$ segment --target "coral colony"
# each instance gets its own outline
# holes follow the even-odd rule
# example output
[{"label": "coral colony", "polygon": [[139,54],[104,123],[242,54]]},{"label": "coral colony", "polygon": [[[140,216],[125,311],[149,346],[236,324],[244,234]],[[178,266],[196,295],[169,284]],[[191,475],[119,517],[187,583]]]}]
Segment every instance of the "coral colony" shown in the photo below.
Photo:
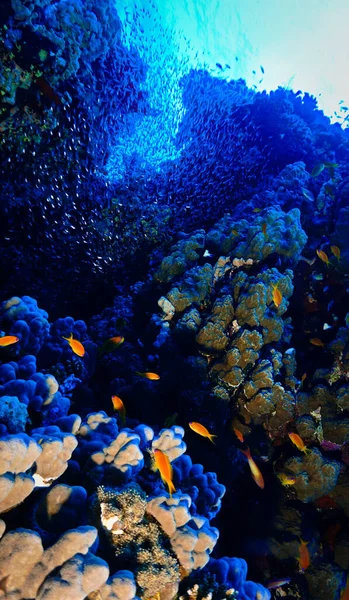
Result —
[{"label": "coral colony", "polygon": [[[168,138],[165,124],[166,70],[159,71],[157,108],[147,83],[151,53],[142,52],[141,35],[128,45],[116,7],[111,0],[13,0],[0,3],[0,169],[1,173],[0,422],[0,597],[9,600],[266,600],[279,597],[307,600],[347,600],[349,589],[349,128],[331,123],[308,94],[280,88],[270,94],[253,91],[241,80],[228,82],[199,67],[180,77],[181,120],[171,142],[176,151],[159,165],[145,157],[147,123],[160,152]],[[135,131],[145,125],[143,138],[135,145]],[[151,19],[156,7],[137,13]],[[169,69],[179,68],[174,57]]]}]

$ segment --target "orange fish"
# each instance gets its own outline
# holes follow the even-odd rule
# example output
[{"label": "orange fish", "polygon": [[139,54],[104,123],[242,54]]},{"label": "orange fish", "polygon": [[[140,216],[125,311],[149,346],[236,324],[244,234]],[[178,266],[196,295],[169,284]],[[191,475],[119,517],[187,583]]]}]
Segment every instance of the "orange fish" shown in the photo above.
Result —
[{"label": "orange fish", "polygon": [[100,355],[102,354],[111,352],[117,349],[121,346],[124,341],[124,337],[122,336],[115,336],[105,341],[102,345],[98,350],[98,354]]},{"label": "orange fish", "polygon": [[242,450],[240,451],[246,456],[251,472],[252,476],[258,486],[262,489],[264,489],[264,479],[260,470],[257,465],[253,459],[249,448],[248,447],[246,451]]},{"label": "orange fish", "polygon": [[273,290],[272,295],[274,304],[277,308],[281,305],[283,297],[281,292],[278,288],[278,284],[274,284],[272,287]]},{"label": "orange fish", "polygon": [[12,335],[8,335],[0,338],[0,347],[6,347],[13,344],[17,343],[19,340],[20,339],[16,336]]},{"label": "orange fish", "polygon": [[109,342],[114,345],[119,346],[124,343],[125,339],[122,335],[117,335],[109,339],[108,342]]},{"label": "orange fish", "polygon": [[301,379],[297,389],[296,390],[297,392],[303,387],[305,379],[307,378],[307,373],[303,373],[303,376],[302,374]]},{"label": "orange fish", "polygon": [[339,263],[341,255],[340,251],[340,248],[338,246],[332,245],[330,247],[331,251],[337,259]]},{"label": "orange fish", "polygon": [[297,559],[299,563],[301,571],[305,571],[310,565],[310,554],[307,545],[310,543],[305,541],[300,538],[299,554],[299,558]]},{"label": "orange fish", "polygon": [[189,427],[195,432],[200,435],[204,437],[207,437],[213,444],[214,442],[212,438],[217,437],[216,435],[212,434],[210,434],[206,427],[201,424],[197,422],[189,422]]},{"label": "orange fish", "polygon": [[69,337],[62,336],[63,339],[67,340],[73,352],[79,356],[79,357],[83,357],[85,353],[85,350],[81,342],[73,338],[73,334],[71,333]]},{"label": "orange fish", "polygon": [[316,252],[317,256],[328,266],[330,265],[330,263],[329,259],[327,255],[323,250],[319,249],[317,249]]},{"label": "orange fish", "polygon": [[267,233],[267,224],[265,221],[262,225],[262,231],[264,235],[265,237]]},{"label": "orange fish", "polygon": [[345,587],[342,591],[341,593],[340,600],[349,600],[349,574],[348,574],[346,582],[346,586]]},{"label": "orange fish", "polygon": [[245,442],[244,441],[244,438],[242,432],[238,430],[238,429],[234,427],[233,430],[236,436],[241,443]]},{"label": "orange fish", "polygon": [[309,341],[311,344],[315,346],[324,348],[325,347],[325,343],[321,340],[318,338],[310,338]]},{"label": "orange fish", "polygon": [[232,229],[231,234],[234,236],[238,236],[239,234],[238,230],[236,229]]},{"label": "orange fish", "polygon": [[123,343],[125,338],[122,336],[116,336],[109,339],[108,338],[108,343],[112,344],[114,347],[118,347],[119,346]]},{"label": "orange fish", "polygon": [[159,470],[162,481],[167,485],[170,496],[172,496],[172,493],[176,491],[175,487],[172,481],[173,475],[173,470],[170,462],[168,456],[159,449],[154,449],[155,466],[156,470]]},{"label": "orange fish", "polygon": [[159,380],[160,378],[161,377],[157,374],[152,372],[143,372],[143,373],[136,371],[136,374],[144,378],[146,378],[150,380]]},{"label": "orange fish", "polygon": [[126,412],[124,404],[120,397],[119,397],[115,395],[111,398],[112,400],[113,408],[118,412],[124,425],[126,418]]},{"label": "orange fish", "polygon": [[288,435],[291,441],[297,448],[299,450],[305,453],[309,452],[308,448],[305,445],[302,439],[298,434],[294,433],[288,433]]},{"label": "orange fish", "polygon": [[288,486],[293,485],[296,483],[296,479],[295,476],[281,472],[277,474],[277,476],[283,486]]}]

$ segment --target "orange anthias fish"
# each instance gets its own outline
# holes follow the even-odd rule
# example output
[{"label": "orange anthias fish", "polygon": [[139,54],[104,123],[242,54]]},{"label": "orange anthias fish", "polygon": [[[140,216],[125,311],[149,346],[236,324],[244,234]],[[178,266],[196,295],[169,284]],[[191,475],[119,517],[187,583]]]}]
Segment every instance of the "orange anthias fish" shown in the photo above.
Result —
[{"label": "orange anthias fish", "polygon": [[296,483],[296,479],[295,476],[281,472],[277,474],[278,479],[279,479],[283,486],[290,486],[295,484]]},{"label": "orange anthias fish", "polygon": [[309,452],[308,448],[305,446],[304,442],[300,436],[298,434],[294,433],[288,433],[288,435],[291,441],[297,448],[299,450],[305,453]]},{"label": "orange anthias fish", "polygon": [[303,373],[303,376],[302,374],[301,379],[298,387],[296,391],[298,391],[303,387],[305,379],[307,378],[307,373]]},{"label": "orange anthias fish", "polygon": [[20,339],[16,336],[12,335],[8,335],[0,338],[0,347],[6,347],[13,344],[17,343],[19,340]]},{"label": "orange anthias fish", "polygon": [[278,288],[278,284],[274,284],[272,287],[273,290],[272,295],[273,300],[274,304],[277,308],[281,305],[282,301],[283,298],[282,293]]},{"label": "orange anthias fish", "polygon": [[262,231],[264,235],[265,237],[267,233],[267,224],[265,221],[262,225]]},{"label": "orange anthias fish", "polygon": [[218,436],[211,434],[210,434],[206,427],[201,424],[197,422],[189,422],[189,427],[195,432],[200,435],[204,437],[207,437],[213,443],[214,443],[213,438]]},{"label": "orange anthias fish", "polygon": [[64,338],[63,339],[67,340],[73,352],[79,356],[79,357],[83,357],[85,353],[85,350],[81,342],[73,338],[73,334],[71,333],[69,337],[61,336]]},{"label": "orange anthias fish", "polygon": [[159,449],[155,449],[154,451],[155,467],[160,473],[163,482],[167,485],[170,496],[172,496],[172,493],[176,491],[175,487],[172,481],[173,475],[173,470],[170,462],[168,456]]},{"label": "orange anthias fish", "polygon": [[317,256],[328,266],[330,265],[330,262],[327,253],[320,249],[317,249],[316,252]]},{"label": "orange anthias fish", "polygon": [[234,427],[233,430],[236,436],[241,443],[245,442],[244,441],[244,438],[242,432],[238,430],[238,429]]},{"label": "orange anthias fish", "polygon": [[113,408],[118,412],[120,416],[123,423],[125,423],[126,417],[126,410],[123,402],[120,397],[119,397],[115,395],[111,398],[112,400]]},{"label": "orange anthias fish", "polygon": [[305,571],[310,565],[310,554],[308,549],[307,546],[309,542],[303,541],[305,540],[300,539],[299,554],[299,558],[297,559],[299,563],[301,571]]},{"label": "orange anthias fish", "polygon": [[325,344],[321,339],[317,338],[310,338],[309,341],[311,344],[315,346],[324,348],[325,346]]},{"label": "orange anthias fish", "polygon": [[109,339],[108,338],[108,342],[116,346],[117,346],[121,345],[124,341],[125,338],[122,336],[115,336]]},{"label": "orange anthias fish", "polygon": [[344,589],[343,589],[341,593],[340,600],[349,600],[349,575],[347,576],[346,585]]},{"label": "orange anthias fish", "polygon": [[136,371],[136,373],[137,375],[150,380],[159,380],[160,378],[161,377],[157,374],[152,372],[140,372]]},{"label": "orange anthias fish", "polygon": [[258,486],[262,489],[264,489],[264,479],[260,470],[257,465],[253,459],[249,448],[248,447],[246,451],[242,450],[240,451],[246,456],[251,472],[252,476]]},{"label": "orange anthias fish", "polygon": [[330,247],[331,251],[337,259],[339,263],[341,255],[340,251],[340,248],[338,246],[332,245]]},{"label": "orange anthias fish", "polygon": [[104,342],[100,348],[98,350],[99,355],[111,352],[117,349],[122,345],[125,340],[126,339],[122,336],[115,336],[111,338],[110,338]]}]

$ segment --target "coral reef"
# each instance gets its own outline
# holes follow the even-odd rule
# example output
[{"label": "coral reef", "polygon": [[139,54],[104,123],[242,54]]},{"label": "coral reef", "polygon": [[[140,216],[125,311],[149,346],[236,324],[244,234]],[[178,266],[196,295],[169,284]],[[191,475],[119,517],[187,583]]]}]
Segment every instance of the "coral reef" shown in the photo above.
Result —
[{"label": "coral reef", "polygon": [[[311,600],[340,600],[349,571],[349,321],[348,304],[349,226],[348,108],[340,123],[332,124],[309,94],[279,88],[269,93],[249,89],[243,80],[234,81],[164,59],[155,69],[156,50],[147,47],[152,9],[125,11],[123,22],[113,0],[14,0],[0,3],[0,174],[1,178],[0,437],[0,596],[11,599],[167,600],[196,598],[200,600],[267,600],[281,596]],[[162,40],[168,53],[176,44],[170,35]],[[231,67],[216,64],[222,75]]]},{"label": "coral reef", "polygon": [[[36,372],[36,362],[51,364],[64,364],[67,351],[63,334],[72,329],[75,339],[87,334],[86,325],[67,318],[46,327],[46,335],[37,358],[30,353],[0,365],[3,418],[3,430],[0,442],[1,484],[1,513],[6,513],[18,507],[21,522],[27,526],[9,530],[3,535],[0,545],[0,553],[11,556],[10,560],[2,562],[1,579],[6,582],[5,593],[18,598],[23,597],[23,589],[34,597],[54,597],[63,591],[70,598],[83,598],[95,592],[106,598],[120,596],[124,591],[131,597],[151,597],[161,592],[164,597],[173,599],[184,576],[203,568],[207,563],[218,539],[218,529],[209,524],[219,511],[225,487],[218,483],[215,473],[205,473],[202,465],[195,465],[186,454],[187,447],[183,439],[185,430],[177,425],[162,429],[156,435],[152,428],[140,424],[119,429],[116,419],[101,411],[88,414],[84,420],[73,414],[66,416],[70,403],[67,398],[66,409],[49,418],[45,406],[65,405],[64,398],[59,391],[60,386],[53,376]],[[161,479],[151,468],[153,450],[164,452],[173,465],[177,491],[170,498]],[[121,568],[109,577],[109,564],[99,556],[108,558],[111,553]],[[81,380],[69,382],[71,374],[60,385],[74,392],[83,384]],[[13,567],[23,562],[27,563],[19,581],[13,575]],[[25,519],[25,500],[31,496],[31,519]],[[14,306],[22,306],[22,300],[16,297]],[[27,298],[27,304],[39,310],[34,302]],[[40,419],[39,426],[33,427],[33,421]],[[100,548],[96,557],[97,534]],[[73,476],[74,482],[82,485],[70,485]]]}]

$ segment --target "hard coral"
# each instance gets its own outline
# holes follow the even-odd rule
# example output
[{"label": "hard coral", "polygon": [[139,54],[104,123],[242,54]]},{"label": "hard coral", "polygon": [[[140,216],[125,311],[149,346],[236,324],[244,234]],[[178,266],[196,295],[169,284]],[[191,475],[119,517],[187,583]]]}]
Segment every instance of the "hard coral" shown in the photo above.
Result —
[{"label": "hard coral", "polygon": [[[229,216],[224,217],[207,233],[207,246],[210,251],[229,256],[241,257],[245,259],[262,260],[266,258],[272,253],[276,253],[293,264],[297,262],[307,240],[307,236],[301,226],[300,219],[300,211],[296,208],[286,213],[277,206],[264,209],[262,214],[255,217],[252,222],[243,219],[239,221]],[[262,231],[265,226],[265,233]]]},{"label": "hard coral", "polygon": [[203,599],[204,592],[209,593],[213,600],[221,600],[225,598],[237,598],[243,600],[269,600],[271,596],[269,591],[261,585],[246,580],[247,574],[247,565],[244,559],[223,557],[219,559],[211,559],[207,565],[196,578],[198,591],[200,591],[202,595],[196,596]]},{"label": "hard coral", "polygon": [[16,529],[5,534],[0,541],[0,574],[1,580],[6,580],[6,593],[15,600],[30,598],[53,600],[62,594],[68,600],[82,600],[91,592],[99,589],[108,578],[109,570],[107,563],[89,552],[97,536],[97,531],[92,527],[81,527],[74,530],[66,531],[54,545],[44,550],[39,535],[28,529]]},{"label": "hard coral", "polygon": [[5,512],[18,505],[33,491],[35,484],[33,477],[27,473],[41,454],[41,448],[35,441],[25,434],[19,434],[17,435],[10,435],[1,437],[0,442],[0,481],[1,491],[0,512]]},{"label": "hard coral", "polygon": [[284,467],[296,476],[296,481],[294,488],[299,499],[307,503],[311,502],[329,493],[335,488],[340,472],[340,465],[338,462],[325,459],[318,449],[314,448],[302,457],[294,457],[285,462]]},{"label": "hard coral", "polygon": [[49,331],[48,314],[43,310],[38,308],[37,301],[27,295],[21,298],[17,297],[13,297],[6,301],[2,302],[0,309],[0,328],[4,328],[7,334],[15,335],[19,337],[19,341],[16,347],[17,351],[21,350],[31,354],[37,354],[48,335]]},{"label": "hard coral", "polygon": [[135,575],[136,581],[144,597],[151,597],[165,588],[170,584],[177,584],[180,578],[179,565],[174,552],[167,548],[163,530],[157,522],[147,518],[146,513],[147,502],[145,493],[136,484],[130,484],[124,488],[117,490],[100,487],[97,491],[97,502],[100,508],[100,518],[102,526],[106,531],[116,555],[125,562],[130,564]]},{"label": "hard coral", "polygon": [[203,254],[205,246],[205,234],[204,230],[199,230],[190,236],[179,241],[176,245],[171,248],[172,252],[163,259],[159,268],[154,275],[155,279],[163,283],[168,283],[177,277],[185,273],[192,264],[198,261],[198,260]]}]

